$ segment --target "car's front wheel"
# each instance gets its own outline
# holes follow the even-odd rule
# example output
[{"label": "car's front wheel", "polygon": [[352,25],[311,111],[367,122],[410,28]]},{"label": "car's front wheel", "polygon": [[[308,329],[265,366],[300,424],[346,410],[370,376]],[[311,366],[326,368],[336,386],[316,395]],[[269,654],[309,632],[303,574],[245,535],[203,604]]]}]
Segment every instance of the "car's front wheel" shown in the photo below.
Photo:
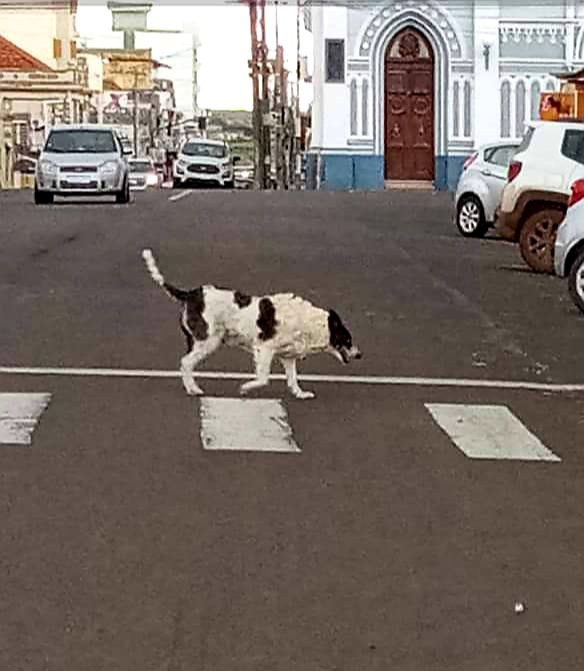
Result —
[{"label": "car's front wheel", "polygon": [[122,204],[126,204],[130,202],[130,191],[129,180],[125,179],[123,187],[121,191],[116,194],[116,203]]},{"label": "car's front wheel", "polygon": [[53,193],[40,191],[35,184],[34,191],[34,203],[38,205],[52,204],[54,202],[54,198]]},{"label": "car's front wheel", "polygon": [[488,228],[482,204],[476,196],[470,194],[462,197],[458,205],[456,221],[459,232],[466,237],[483,237],[486,233]]},{"label": "car's front wheel", "polygon": [[529,267],[536,272],[550,274],[554,273],[554,247],[558,228],[564,217],[564,212],[559,209],[550,208],[541,210],[531,215],[525,222],[521,230],[519,244],[522,257]]},{"label": "car's front wheel", "polygon": [[568,277],[568,281],[569,293],[575,305],[584,313],[584,249],[578,255],[572,264],[570,270]]}]

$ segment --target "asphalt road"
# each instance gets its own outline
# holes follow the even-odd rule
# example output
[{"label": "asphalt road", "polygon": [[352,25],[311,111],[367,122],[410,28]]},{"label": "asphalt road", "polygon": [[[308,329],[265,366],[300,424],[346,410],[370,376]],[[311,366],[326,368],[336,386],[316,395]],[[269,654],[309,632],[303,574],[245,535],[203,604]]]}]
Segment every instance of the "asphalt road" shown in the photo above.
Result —
[{"label": "asphalt road", "polygon": [[[0,192],[0,367],[0,394],[50,392],[51,400],[33,432],[31,447],[0,444],[0,671],[406,671],[581,670],[584,665],[584,450],[584,390],[564,385],[584,385],[581,358],[583,321],[569,299],[564,281],[532,274],[522,264],[517,247],[491,237],[481,241],[460,238],[452,224],[450,196],[424,193],[271,193],[167,190],[138,194],[131,205],[68,202],[35,208],[28,193]],[[318,394],[314,401],[291,400],[279,378],[252,399],[281,399],[299,453],[203,450],[200,400],[186,397],[175,373],[184,348],[175,305],[150,281],[139,254],[151,246],[167,279],[187,288],[208,282],[256,294],[291,290],[342,314],[365,358],[346,367],[322,355],[302,363],[299,371],[316,377],[301,383]],[[460,407],[503,406],[561,461],[469,458],[433,418],[427,404],[451,404]],[[237,398],[238,375],[252,372],[247,354],[221,350],[200,368],[209,375],[199,382],[211,398]],[[336,375],[360,376],[360,381],[341,381]]]}]

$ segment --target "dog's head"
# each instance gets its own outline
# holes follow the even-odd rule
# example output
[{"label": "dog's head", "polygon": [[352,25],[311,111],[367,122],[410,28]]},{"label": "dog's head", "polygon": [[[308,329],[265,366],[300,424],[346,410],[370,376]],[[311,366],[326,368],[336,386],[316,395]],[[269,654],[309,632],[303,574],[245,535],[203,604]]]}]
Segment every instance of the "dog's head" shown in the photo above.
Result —
[{"label": "dog's head", "polygon": [[337,313],[333,310],[329,310],[328,320],[329,338],[329,352],[339,359],[343,364],[348,364],[351,359],[360,359],[362,355],[361,351],[353,344],[351,335],[349,331],[345,326]]}]

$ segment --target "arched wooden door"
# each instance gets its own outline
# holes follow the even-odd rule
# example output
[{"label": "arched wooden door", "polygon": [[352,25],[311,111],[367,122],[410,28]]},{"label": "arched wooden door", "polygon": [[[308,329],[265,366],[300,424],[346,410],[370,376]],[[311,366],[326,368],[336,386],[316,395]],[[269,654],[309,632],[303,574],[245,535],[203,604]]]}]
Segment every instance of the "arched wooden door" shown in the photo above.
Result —
[{"label": "arched wooden door", "polygon": [[434,54],[431,46],[425,37],[415,29],[406,28],[395,36],[387,48],[385,56],[385,179],[390,180],[433,180],[434,176]]}]

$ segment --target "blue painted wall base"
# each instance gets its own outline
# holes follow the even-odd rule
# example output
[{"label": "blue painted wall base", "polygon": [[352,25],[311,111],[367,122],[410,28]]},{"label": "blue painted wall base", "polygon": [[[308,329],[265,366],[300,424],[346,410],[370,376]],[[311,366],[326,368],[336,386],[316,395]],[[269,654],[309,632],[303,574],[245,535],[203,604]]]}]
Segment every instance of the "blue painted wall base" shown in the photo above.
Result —
[{"label": "blue painted wall base", "polygon": [[[310,152],[306,156],[306,189],[311,190],[317,189],[320,182],[320,189],[334,191],[359,190],[384,190],[384,159],[383,155],[358,154],[346,153],[340,154]],[[435,161],[435,176],[434,185],[437,190],[455,190],[466,156],[436,156]],[[317,180],[317,172],[320,167],[320,174]]]}]

